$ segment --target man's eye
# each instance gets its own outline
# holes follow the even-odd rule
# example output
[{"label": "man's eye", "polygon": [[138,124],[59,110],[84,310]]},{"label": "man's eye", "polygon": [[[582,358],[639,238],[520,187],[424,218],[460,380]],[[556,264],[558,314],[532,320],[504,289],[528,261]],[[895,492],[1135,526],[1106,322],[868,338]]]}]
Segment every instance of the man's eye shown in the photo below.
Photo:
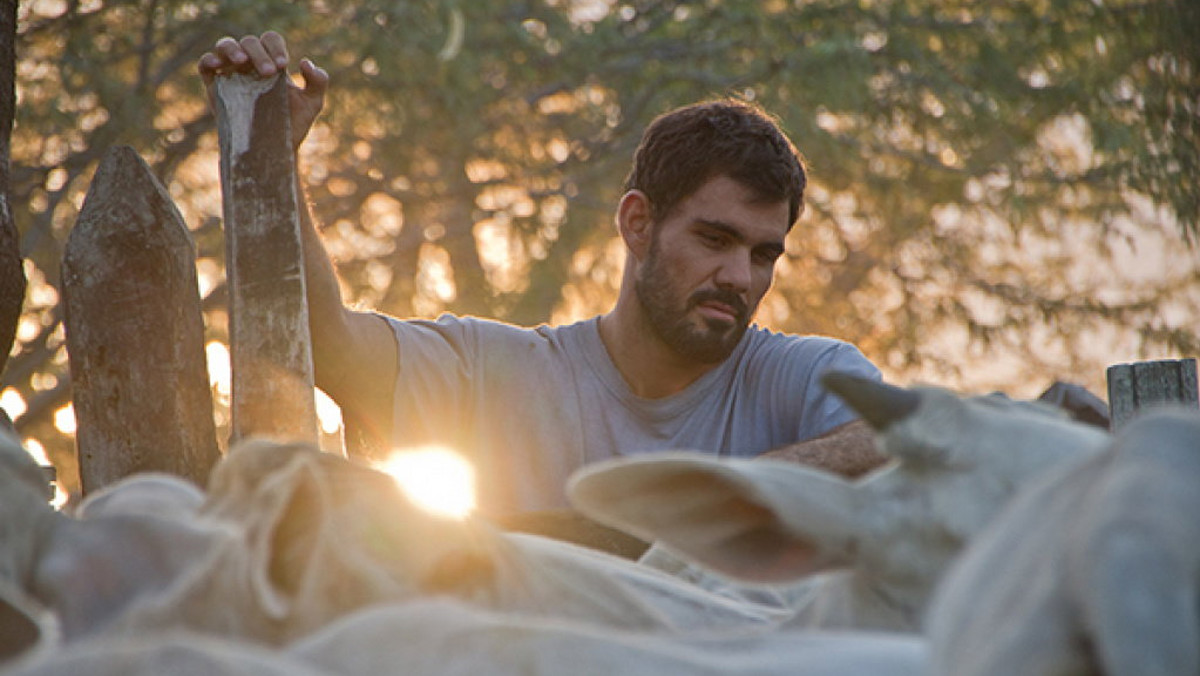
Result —
[{"label": "man's eye", "polygon": [[776,251],[761,251],[754,254],[754,258],[755,262],[761,265],[773,265],[781,255],[781,253]]}]

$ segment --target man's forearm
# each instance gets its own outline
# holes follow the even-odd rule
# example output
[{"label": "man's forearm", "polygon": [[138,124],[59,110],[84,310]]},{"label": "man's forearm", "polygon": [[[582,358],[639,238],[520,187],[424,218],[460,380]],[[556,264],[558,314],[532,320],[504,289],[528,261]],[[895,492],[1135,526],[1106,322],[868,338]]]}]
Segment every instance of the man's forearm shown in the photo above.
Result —
[{"label": "man's forearm", "polygon": [[874,445],[875,432],[863,421],[855,421],[839,427],[823,436],[763,453],[758,457],[798,462],[850,478],[858,477],[887,462],[888,458],[880,453]]},{"label": "man's forearm", "polygon": [[301,236],[304,254],[306,287],[316,384],[339,404],[345,412],[347,408],[362,419],[371,420],[376,428],[390,423],[391,389],[394,385],[395,351],[391,330],[382,319],[371,314],[352,311],[345,307],[337,274],[312,217],[298,173],[296,187]]},{"label": "man's forearm", "polygon": [[[317,230],[309,208],[307,198],[297,170],[296,186],[297,206],[300,222],[300,232],[304,256],[306,284],[312,329],[316,341],[318,333],[322,333],[332,330],[327,320],[340,314],[344,307],[336,272]],[[319,322],[313,320],[321,318]]]},{"label": "man's forearm", "polygon": [[340,369],[328,368],[336,363],[340,351],[347,349],[341,334],[342,313],[344,308],[339,284],[335,270],[313,221],[306,196],[297,170],[296,192],[305,270],[305,279],[314,362],[317,372],[318,385],[327,391],[330,380]]}]

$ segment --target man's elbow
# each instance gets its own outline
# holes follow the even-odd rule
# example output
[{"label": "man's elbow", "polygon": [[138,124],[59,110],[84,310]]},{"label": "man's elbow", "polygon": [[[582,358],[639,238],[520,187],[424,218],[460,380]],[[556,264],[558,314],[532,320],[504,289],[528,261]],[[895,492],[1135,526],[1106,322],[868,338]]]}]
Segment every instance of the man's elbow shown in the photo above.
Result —
[{"label": "man's elbow", "polygon": [[790,461],[807,465],[848,478],[857,478],[885,464],[889,458],[878,451],[875,444],[873,430],[863,421],[857,420],[842,425],[819,437],[769,451],[758,457]]}]

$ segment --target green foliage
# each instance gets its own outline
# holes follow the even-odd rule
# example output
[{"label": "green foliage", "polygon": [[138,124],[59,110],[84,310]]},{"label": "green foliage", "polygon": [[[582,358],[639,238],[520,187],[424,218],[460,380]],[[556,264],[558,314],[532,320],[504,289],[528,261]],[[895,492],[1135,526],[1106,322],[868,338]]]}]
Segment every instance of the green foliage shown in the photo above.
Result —
[{"label": "green foliage", "polygon": [[[97,160],[112,143],[131,143],[157,169],[195,230],[203,270],[221,271],[213,132],[193,63],[218,37],[275,29],[287,34],[293,56],[309,56],[332,73],[332,97],[302,159],[311,199],[353,301],[401,315],[461,311],[532,323],[606,310],[619,276],[620,250],[612,245],[611,213],[640,131],[657,113],[702,98],[731,95],[757,100],[776,115],[808,158],[814,187],[762,319],[781,329],[837,335],[856,342],[896,379],[924,378],[1031,394],[1057,376],[1097,387],[1107,362],[1200,352],[1195,328],[1200,312],[1194,244],[1200,225],[1197,4],[1188,0],[1023,1],[909,0],[543,0],[283,1],[96,0],[29,4],[21,10],[12,204],[39,285],[55,288],[62,246]],[[47,415],[68,397],[56,298],[45,290],[31,295],[18,353],[4,379],[32,406],[18,421],[25,433],[62,446]],[[219,283],[209,299],[212,338],[224,339]]]}]

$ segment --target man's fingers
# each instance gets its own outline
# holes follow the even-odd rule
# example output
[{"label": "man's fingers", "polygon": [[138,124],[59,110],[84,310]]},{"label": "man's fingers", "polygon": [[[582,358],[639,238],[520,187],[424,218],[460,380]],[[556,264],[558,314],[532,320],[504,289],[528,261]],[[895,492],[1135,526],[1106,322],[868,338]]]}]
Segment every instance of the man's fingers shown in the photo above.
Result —
[{"label": "man's fingers", "polygon": [[304,81],[304,91],[305,95],[313,98],[322,98],[327,88],[329,80],[329,75],[325,70],[317,66],[310,59],[303,59],[300,63],[300,71]]},{"label": "man's fingers", "polygon": [[329,74],[308,59],[302,59],[300,63],[300,72],[303,79],[303,87],[299,87],[293,82],[289,81],[290,87],[293,142],[298,148],[323,107],[325,93],[329,82]]},{"label": "man's fingers", "polygon": [[215,43],[212,51],[203,55],[198,63],[198,69],[206,83],[210,83],[215,76],[236,73],[253,73],[266,78],[287,69],[289,58],[286,42],[282,35],[274,31],[267,31],[260,36],[248,35],[238,39],[227,36],[222,38]]},{"label": "man's fingers", "polygon": [[222,60],[222,66],[228,66],[230,65],[237,66],[247,63],[248,57],[239,41],[231,37],[227,36],[217,41],[214,46],[213,53]]},{"label": "man's fingers", "polygon": [[222,59],[211,52],[207,52],[201,56],[197,64],[197,69],[203,80],[206,87],[211,85],[218,69],[222,63]]},{"label": "man's fingers", "polygon": [[242,51],[259,75],[266,76],[274,75],[279,69],[273,55],[269,54],[262,41],[256,36],[245,36],[239,43]]},{"label": "man's fingers", "polygon": [[[213,103],[215,77],[237,73],[254,74],[260,77],[269,77],[288,70],[289,56],[286,42],[282,35],[274,31],[266,31],[261,36],[247,35],[239,39],[227,36],[217,41],[211,51],[202,55],[196,65]],[[328,73],[305,58],[299,66],[304,82],[303,89],[289,79],[289,95],[295,142],[302,140],[323,106],[323,102],[329,79]]]},{"label": "man's fingers", "polygon": [[267,31],[260,37],[260,43],[268,55],[273,61],[275,66],[280,70],[285,70],[289,62],[289,58],[285,39],[278,32],[272,31]]},{"label": "man's fingers", "polygon": [[206,85],[211,85],[216,75],[225,75],[237,72],[242,72],[253,68],[248,56],[239,42],[230,37],[221,38],[214,46],[213,50],[202,55],[197,64],[198,70]]}]

